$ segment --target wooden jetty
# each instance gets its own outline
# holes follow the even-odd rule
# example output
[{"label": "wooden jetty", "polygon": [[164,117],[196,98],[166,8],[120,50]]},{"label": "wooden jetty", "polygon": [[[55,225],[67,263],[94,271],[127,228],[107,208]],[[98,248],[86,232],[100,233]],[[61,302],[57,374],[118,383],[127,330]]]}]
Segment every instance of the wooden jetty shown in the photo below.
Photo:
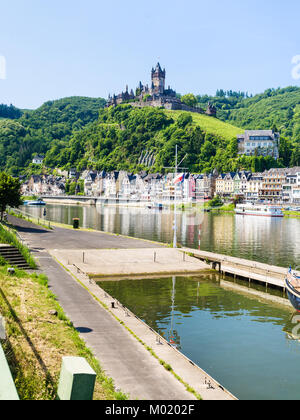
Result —
[{"label": "wooden jetty", "polygon": [[223,275],[228,275],[232,276],[236,279],[242,279],[249,282],[257,282],[265,285],[266,289],[270,286],[279,288],[285,290],[285,278],[288,268],[279,267],[258,262],[220,254],[199,250],[182,247],[181,250],[186,253],[207,263],[210,264],[211,268],[217,270]]}]

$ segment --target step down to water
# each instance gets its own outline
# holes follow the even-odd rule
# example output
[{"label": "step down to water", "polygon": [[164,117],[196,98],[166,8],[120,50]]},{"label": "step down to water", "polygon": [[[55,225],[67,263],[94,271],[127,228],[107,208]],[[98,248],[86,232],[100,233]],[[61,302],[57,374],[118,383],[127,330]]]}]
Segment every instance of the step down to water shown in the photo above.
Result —
[{"label": "step down to water", "polygon": [[5,259],[8,263],[19,268],[25,269],[29,269],[30,267],[25,259],[18,249],[12,246],[5,244],[0,244],[0,256]]}]

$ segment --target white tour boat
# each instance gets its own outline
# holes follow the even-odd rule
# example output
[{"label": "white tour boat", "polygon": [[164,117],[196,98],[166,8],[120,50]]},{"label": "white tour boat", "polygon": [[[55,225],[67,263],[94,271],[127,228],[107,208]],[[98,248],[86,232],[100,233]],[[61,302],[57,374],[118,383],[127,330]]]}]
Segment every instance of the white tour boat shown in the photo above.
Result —
[{"label": "white tour boat", "polygon": [[252,215],[256,216],[275,217],[284,217],[284,214],[281,208],[277,206],[270,206],[266,205],[249,203],[244,203],[246,204],[239,204],[237,205],[235,210],[236,214],[241,215]]}]

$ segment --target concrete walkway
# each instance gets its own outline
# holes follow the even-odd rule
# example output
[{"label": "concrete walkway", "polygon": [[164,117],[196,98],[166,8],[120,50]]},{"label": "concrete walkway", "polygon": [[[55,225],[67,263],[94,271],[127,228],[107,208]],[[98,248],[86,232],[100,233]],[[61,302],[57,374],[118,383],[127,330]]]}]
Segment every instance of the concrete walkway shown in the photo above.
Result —
[{"label": "concrete walkway", "polygon": [[[24,239],[30,248],[39,250],[46,249],[73,249],[119,249],[142,248],[157,248],[159,245],[150,241],[143,240],[121,236],[117,235],[94,231],[77,230],[54,227],[53,230],[48,230],[40,226],[35,225],[25,220],[17,218],[12,216],[8,216],[8,222],[14,225],[15,229],[19,232],[20,236]],[[160,245],[163,249],[164,245]]]},{"label": "concrete walkway", "polygon": [[199,260],[184,254],[179,250],[171,248],[162,248],[145,248],[104,250],[98,249],[94,250],[90,249],[86,250],[50,250],[51,255],[68,267],[73,266],[90,277],[106,278],[127,278],[140,277],[152,275],[162,275],[187,274],[198,273],[204,270],[210,270],[210,266]]}]

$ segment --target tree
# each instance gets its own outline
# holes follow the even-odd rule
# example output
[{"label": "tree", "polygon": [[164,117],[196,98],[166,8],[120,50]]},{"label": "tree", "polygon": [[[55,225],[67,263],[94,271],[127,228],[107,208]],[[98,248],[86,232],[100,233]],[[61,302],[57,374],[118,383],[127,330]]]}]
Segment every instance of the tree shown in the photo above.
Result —
[{"label": "tree", "polygon": [[285,167],[289,167],[292,154],[293,150],[291,141],[281,136],[279,148],[279,152],[280,160]]},{"label": "tree", "polygon": [[299,166],[300,164],[300,148],[298,147],[299,148],[295,148],[292,154],[291,159],[291,166]]},{"label": "tree", "polygon": [[192,107],[196,106],[197,102],[197,98],[193,94],[189,93],[190,94],[183,95],[180,100],[188,106]]},{"label": "tree", "polygon": [[21,186],[19,180],[10,176],[4,172],[0,172],[0,208],[1,220],[3,220],[3,215],[5,211],[7,206],[15,207],[19,207],[22,203],[20,190]]},{"label": "tree", "polygon": [[177,121],[177,123],[178,127],[183,128],[185,128],[187,125],[192,123],[193,121],[191,114],[187,113],[181,113],[178,118]]}]

